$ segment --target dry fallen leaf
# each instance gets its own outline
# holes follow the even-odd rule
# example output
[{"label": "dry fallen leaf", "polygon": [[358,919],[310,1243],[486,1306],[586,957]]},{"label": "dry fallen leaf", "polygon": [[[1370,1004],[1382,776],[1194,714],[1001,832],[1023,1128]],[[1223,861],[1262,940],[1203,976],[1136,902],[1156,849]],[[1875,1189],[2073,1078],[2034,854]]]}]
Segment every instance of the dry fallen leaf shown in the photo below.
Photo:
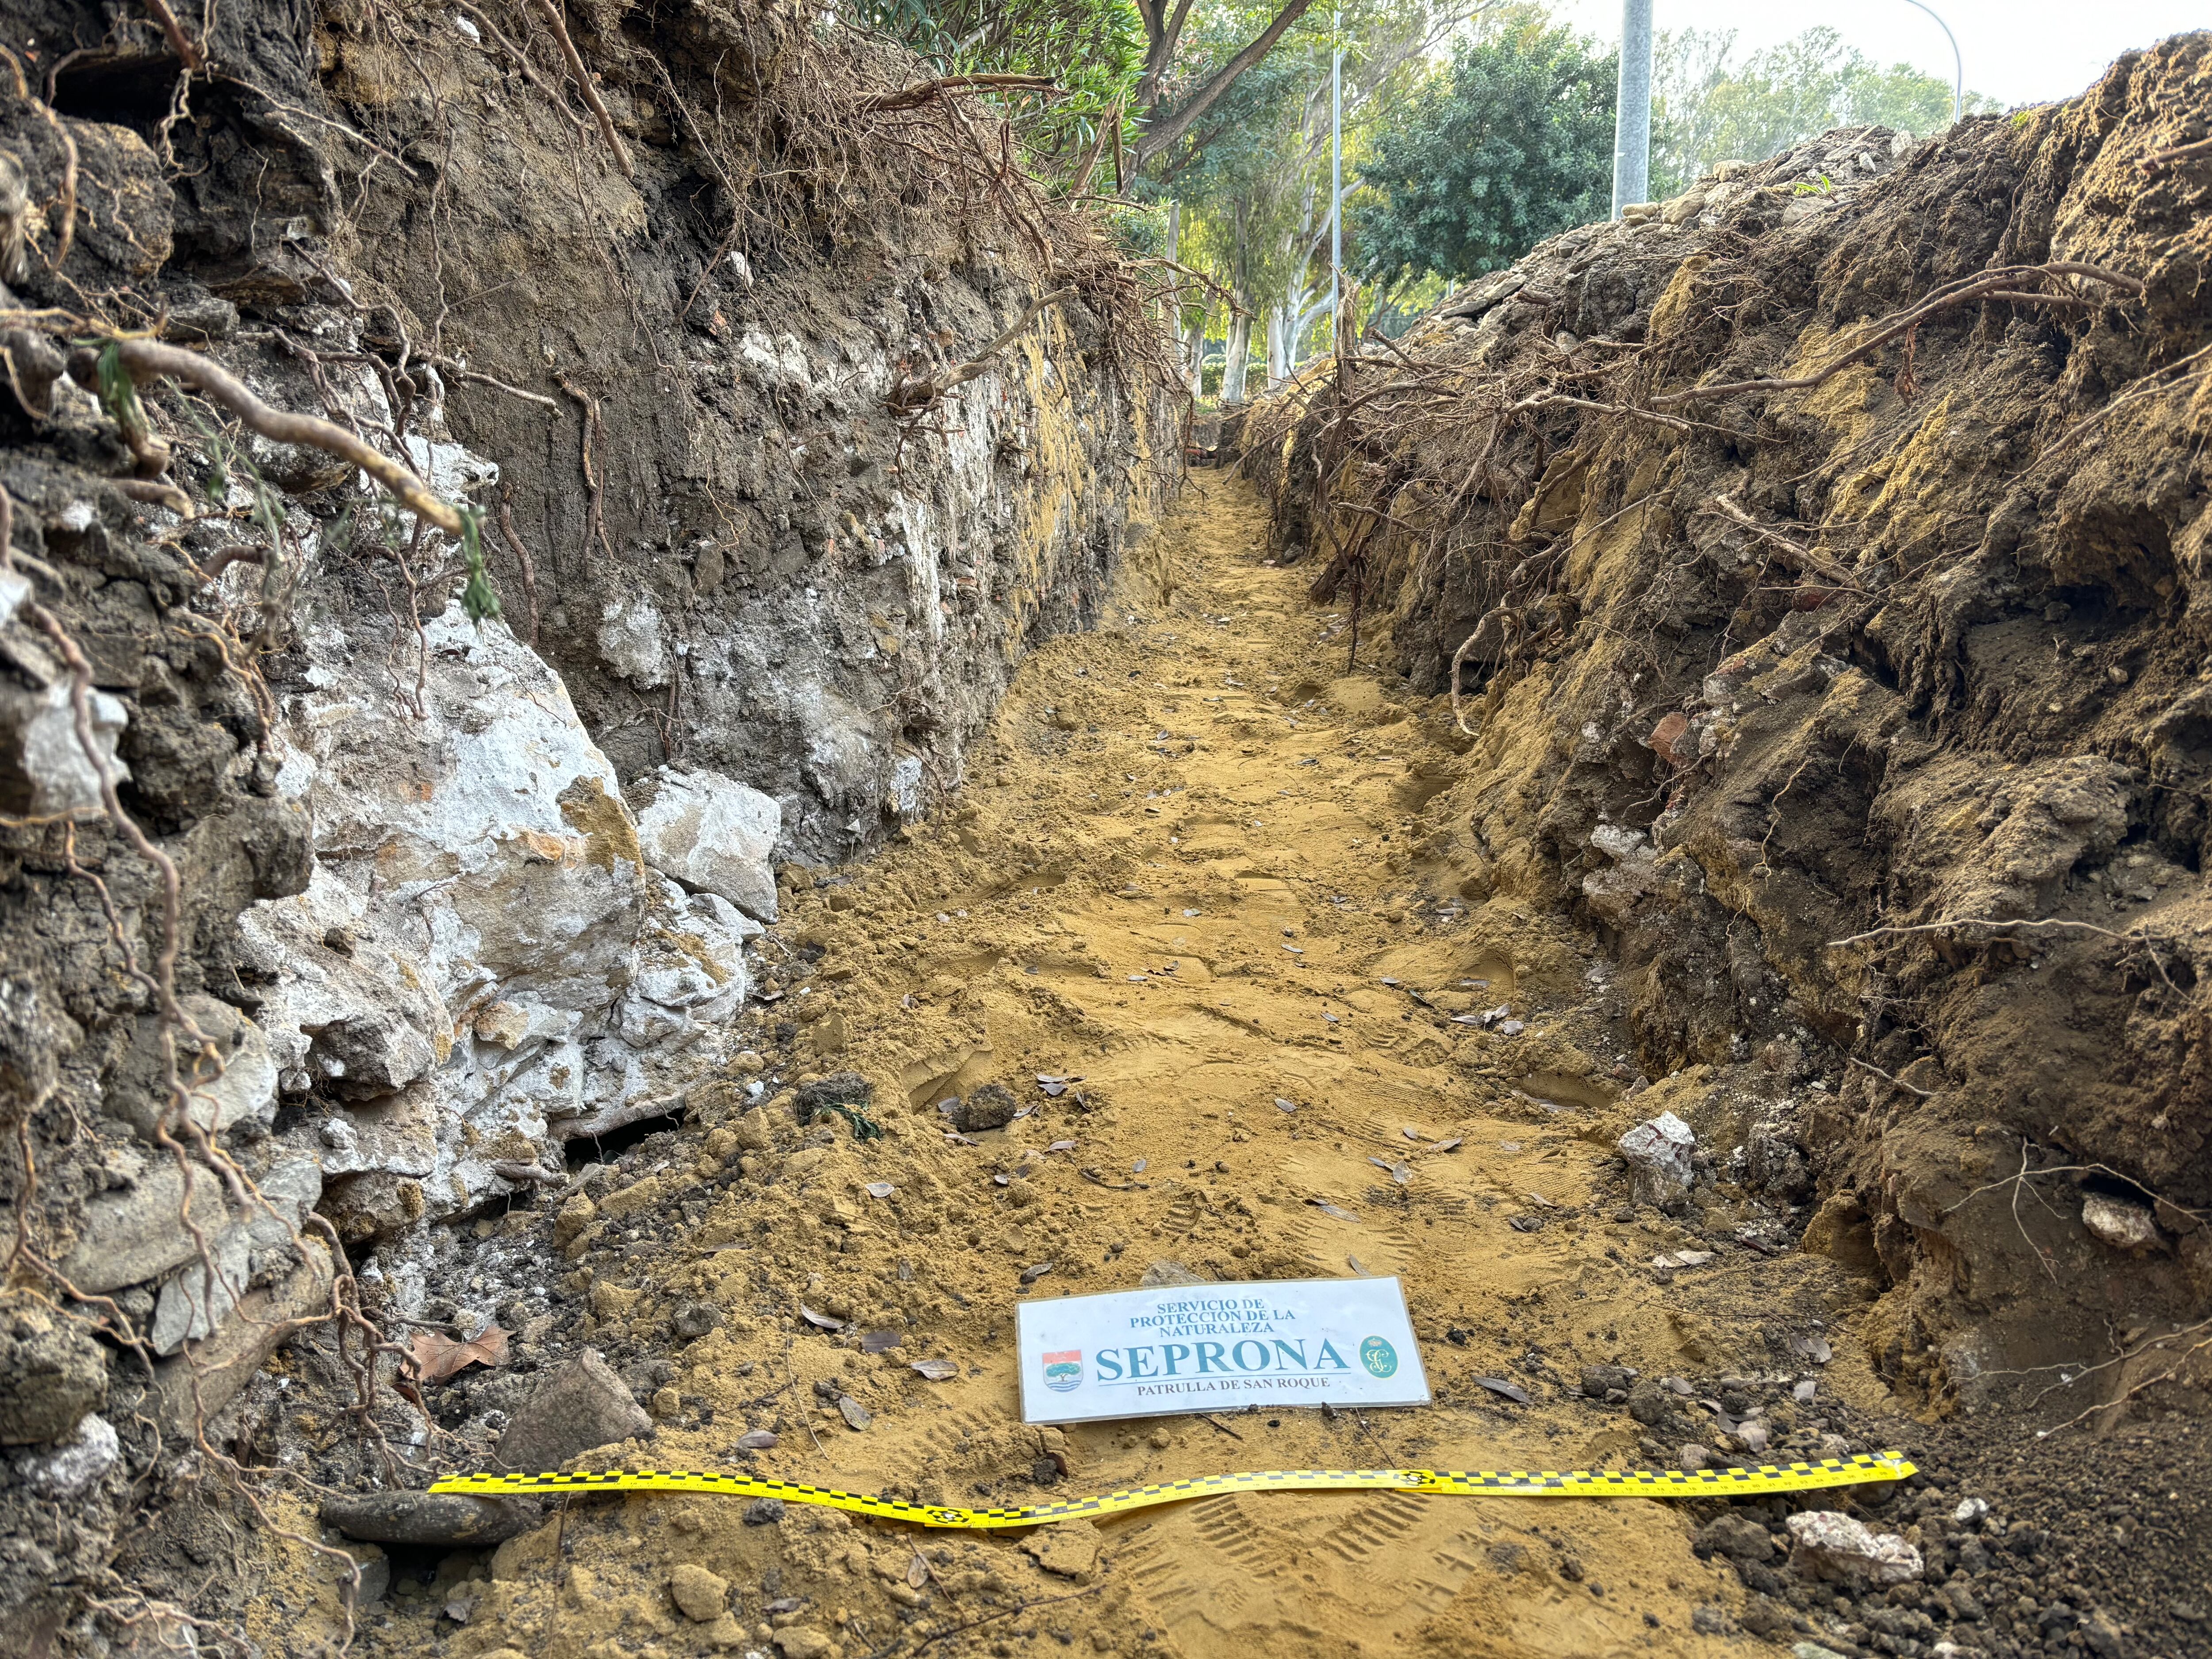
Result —
[{"label": "dry fallen leaf", "polygon": [[899,1345],[902,1334],[892,1330],[878,1330],[867,1333],[861,1338],[861,1351],[866,1353],[873,1354],[883,1352]]},{"label": "dry fallen leaf", "polygon": [[950,1379],[957,1375],[958,1368],[955,1362],[941,1358],[931,1358],[910,1362],[910,1368],[927,1380],[939,1382]]},{"label": "dry fallen leaf", "polygon": [[410,1361],[418,1378],[426,1384],[442,1382],[474,1363],[495,1367],[507,1364],[510,1332],[495,1323],[489,1325],[473,1341],[459,1341],[438,1331],[417,1330],[410,1340]]},{"label": "dry fallen leaf", "polygon": [[835,1331],[843,1329],[846,1322],[833,1317],[802,1304],[799,1311],[806,1322],[820,1328]]}]

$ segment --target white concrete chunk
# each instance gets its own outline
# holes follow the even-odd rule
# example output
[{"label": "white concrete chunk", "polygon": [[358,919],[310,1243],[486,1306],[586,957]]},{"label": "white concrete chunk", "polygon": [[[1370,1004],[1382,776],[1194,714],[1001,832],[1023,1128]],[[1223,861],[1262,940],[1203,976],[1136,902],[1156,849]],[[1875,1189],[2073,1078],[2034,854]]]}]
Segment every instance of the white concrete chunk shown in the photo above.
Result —
[{"label": "white concrete chunk", "polygon": [[664,767],[657,776],[657,793],[638,820],[638,837],[648,866],[692,890],[716,895],[760,922],[773,922],[777,918],[776,890],[769,859],[781,829],[781,809],[773,798],[721,775],[707,771],[679,772]]}]

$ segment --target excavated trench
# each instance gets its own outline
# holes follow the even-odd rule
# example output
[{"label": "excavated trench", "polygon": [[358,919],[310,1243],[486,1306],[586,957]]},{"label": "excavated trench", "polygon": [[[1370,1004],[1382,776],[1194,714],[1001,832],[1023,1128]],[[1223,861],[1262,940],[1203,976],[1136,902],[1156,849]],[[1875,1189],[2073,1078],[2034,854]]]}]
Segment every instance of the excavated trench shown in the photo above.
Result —
[{"label": "excavated trench", "polygon": [[[1481,783],[1445,700],[1346,660],[1350,616],[1311,606],[1302,574],[1268,558],[1265,506],[1243,480],[1200,473],[1094,631],[1048,644],[1019,670],[957,806],[868,861],[787,877],[743,1054],[686,1096],[683,1122],[599,1147],[562,1187],[442,1239],[423,1265],[425,1316],[513,1330],[505,1359],[423,1391],[438,1426],[410,1464],[526,1468],[547,1434],[576,1468],[708,1468],[932,1503],[1004,1506],[1249,1468],[1680,1467],[1686,1459],[1789,1462],[1901,1448],[1923,1472],[1904,1487],[1729,1504],[1258,1493],[1009,1534],[933,1534],[817,1508],[695,1495],[583,1498],[501,1523],[506,1542],[349,1544],[372,1589],[356,1638],[367,1653],[990,1652],[1593,1655],[1738,1651],[1748,1638],[1904,1655],[2081,1634],[2091,1651],[2190,1652],[2187,1539],[2206,1514],[2185,1427],[2039,1445],[2020,1428],[1905,1413],[1864,1342],[1875,1266],[1795,1248],[1810,1208],[1745,1154],[1792,1079],[1639,1072],[1616,961],[1566,912],[1505,896],[1472,900],[1442,848]],[[1352,1275],[1401,1279],[1437,1400],[1407,1412],[1279,1411],[1055,1430],[1021,1423],[1011,1316],[1017,1300],[1153,1283]],[[1790,1511],[1838,1506],[1913,1542],[1932,1570],[1899,1589],[1824,1584],[1784,1568]],[[1632,1123],[1668,1109],[1694,1115],[1706,1144],[1688,1200],[1640,1205],[1613,1143]],[[307,1344],[246,1396],[268,1461],[315,1465],[329,1425],[287,1401],[330,1387]],[[336,1627],[338,1590],[326,1567],[276,1578],[242,1610],[256,1640],[296,1648]],[[550,1385],[590,1351],[617,1380],[590,1399]],[[445,1523],[337,1504],[323,1510],[373,1534]],[[1818,1096],[1843,1087],[1842,1070],[1796,1081]]]},{"label": "excavated trench", "polygon": [[[1048,645],[1022,667],[956,809],[874,859],[788,884],[745,1059],[690,1095],[686,1121],[586,1164],[562,1188],[457,1242],[431,1276],[521,1332],[504,1366],[464,1372],[430,1396],[464,1447],[528,1419],[532,1383],[588,1346],[652,1408],[650,1436],[584,1455],[578,1466],[707,1467],[941,1504],[1009,1504],[1249,1468],[1671,1467],[1735,1424],[1778,1462],[1931,1442],[1895,1411],[1851,1331],[1863,1297],[1843,1268],[1788,1246],[1801,1219],[1711,1166],[1692,1204],[1638,1208],[1611,1145],[1625,1125],[1694,1097],[1691,1085],[1637,1073],[1612,965],[1559,911],[1463,898],[1437,847],[1472,783],[1447,704],[1346,662],[1349,617],[1310,608],[1299,575],[1267,560],[1265,507],[1241,479],[1201,473],[1096,631]],[[896,1652],[924,1641],[982,1652],[1225,1653],[1722,1651],[1744,1626],[1790,1634],[1788,1603],[1759,1604],[1697,1530],[1723,1507],[1268,1493],[1003,1535],[931,1534],[790,1503],[773,1520],[744,1499],[673,1496],[577,1500],[490,1553],[391,1548],[386,1594],[363,1617],[364,1650],[585,1653],[779,1646],[786,1654]],[[1167,1280],[1398,1275],[1437,1395],[1420,1411],[1193,1416],[1060,1431],[1020,1422],[1011,1316],[1014,1301]],[[1940,1449],[1936,1482],[1869,1506],[1893,1525],[1955,1504]]]}]

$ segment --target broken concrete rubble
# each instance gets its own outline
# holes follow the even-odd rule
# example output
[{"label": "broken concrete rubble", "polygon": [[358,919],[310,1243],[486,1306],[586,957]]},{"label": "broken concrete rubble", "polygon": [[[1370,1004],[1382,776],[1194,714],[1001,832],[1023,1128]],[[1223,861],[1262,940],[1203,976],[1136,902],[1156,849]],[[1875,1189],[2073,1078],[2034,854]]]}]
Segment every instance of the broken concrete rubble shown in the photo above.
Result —
[{"label": "broken concrete rubble", "polygon": [[1688,1126],[1670,1111],[1636,1126],[1619,1139],[1616,1148],[1631,1169],[1635,1199],[1641,1203],[1665,1206],[1687,1194],[1695,1176],[1691,1158],[1696,1148],[1696,1137]]},{"label": "broken concrete rubble", "polygon": [[1795,1514],[1787,1518],[1793,1545],[1790,1559],[1791,1567],[1802,1577],[1859,1586],[1900,1584],[1919,1577],[1923,1568],[1920,1551],[1898,1535],[1875,1533],[1855,1518],[1838,1512],[1816,1510]]},{"label": "broken concrete rubble", "polygon": [[638,817],[638,836],[648,865],[693,890],[716,895],[757,921],[772,923],[777,917],[776,888],[769,859],[782,830],[781,808],[773,798],[734,780],[707,771],[683,772],[663,766],[652,781],[652,799]]},{"label": "broken concrete rubble", "polygon": [[503,1468],[520,1474],[556,1471],[582,1452],[651,1432],[653,1422],[629,1390],[596,1351],[586,1351],[550,1375],[532,1391],[499,1443],[499,1456]]},{"label": "broken concrete rubble", "polygon": [[748,992],[744,945],[761,930],[725,892],[773,915],[773,882],[764,861],[777,824],[774,802],[721,780],[691,793],[712,807],[691,824],[715,844],[680,848],[665,812],[660,845],[674,865],[710,875],[692,891],[651,871],[610,764],[580,725],[558,676],[501,624],[475,629],[453,611],[425,628],[420,708],[395,723],[345,671],[353,638],[332,624],[309,632],[309,689],[286,700],[290,747],[279,782],[314,806],[319,862],[306,893],[255,907],[241,927],[257,970],[274,987],[260,1009],[288,1097],[317,1091],[342,1103],[295,1136],[333,1177],[332,1209],[349,1238],[386,1237],[419,1219],[462,1212],[514,1185],[510,1175],[558,1163],[559,1125],[652,1095],[686,1047],[736,1012]]}]

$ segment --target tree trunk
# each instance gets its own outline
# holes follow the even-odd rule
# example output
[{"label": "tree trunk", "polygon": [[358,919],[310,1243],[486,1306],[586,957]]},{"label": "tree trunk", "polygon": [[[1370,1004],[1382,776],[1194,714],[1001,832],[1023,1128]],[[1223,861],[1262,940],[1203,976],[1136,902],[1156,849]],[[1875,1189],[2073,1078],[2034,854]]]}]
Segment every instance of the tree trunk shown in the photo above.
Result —
[{"label": "tree trunk", "polygon": [[1194,397],[1200,395],[1202,386],[1202,372],[1206,315],[1206,309],[1201,306],[1188,325],[1184,344],[1184,365],[1189,390]]},{"label": "tree trunk", "polygon": [[1250,346],[1251,318],[1248,309],[1234,313],[1229,323],[1220,401],[1224,406],[1242,402],[1246,395],[1247,367]]},{"label": "tree trunk", "polygon": [[1271,392],[1288,379],[1287,307],[1279,301],[1269,308],[1267,319],[1266,355],[1267,388]]},{"label": "tree trunk", "polygon": [[[1163,114],[1155,103],[1147,107],[1148,123],[1135,151],[1135,166],[1140,170],[1182,138],[1200,115],[1209,109],[1239,76],[1266,57],[1285,31],[1306,12],[1312,0],[1288,0],[1268,25],[1173,112]],[[1173,52],[1174,40],[1167,39],[1164,53],[1157,52],[1162,36],[1150,29],[1158,55],[1163,69]],[[1157,99],[1159,84],[1158,72],[1148,70],[1145,88]],[[1188,15],[1188,7],[1179,3],[1173,17],[1178,21]]]},{"label": "tree trunk", "polygon": [[1220,400],[1224,407],[1244,400],[1250,342],[1251,304],[1249,295],[1249,198],[1239,197],[1235,204],[1231,266],[1231,289],[1235,304],[1228,325]]}]

